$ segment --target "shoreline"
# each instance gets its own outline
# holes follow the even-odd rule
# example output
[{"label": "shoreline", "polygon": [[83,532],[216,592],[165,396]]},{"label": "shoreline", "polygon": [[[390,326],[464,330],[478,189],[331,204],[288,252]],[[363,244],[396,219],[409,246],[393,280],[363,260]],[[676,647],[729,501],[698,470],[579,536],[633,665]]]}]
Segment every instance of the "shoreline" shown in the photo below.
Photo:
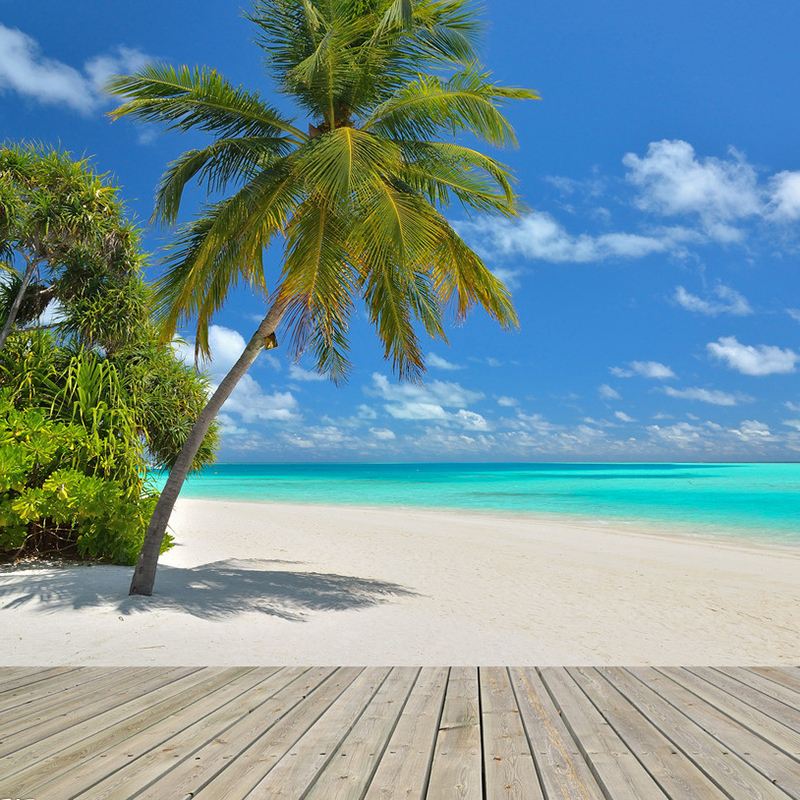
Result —
[{"label": "shoreline", "polygon": [[153,598],[126,597],[132,567],[24,565],[0,569],[0,625],[4,665],[230,665],[271,664],[446,665],[475,664],[586,665],[791,664],[800,662],[800,549],[676,535],[650,528],[443,510],[182,499],[171,521],[178,544],[161,558]]},{"label": "shoreline", "polygon": [[[424,506],[408,504],[380,504],[313,502],[300,502],[289,500],[211,497],[181,497],[178,502],[218,503],[251,506],[272,506],[293,509],[312,508],[336,511],[346,510],[383,513],[417,513],[436,515],[477,517],[511,522],[585,528],[601,532],[605,530],[636,536],[657,537],[672,540],[705,542],[722,546],[729,544],[737,549],[770,550],[800,555],[800,538],[796,541],[788,541],[779,534],[770,535],[761,528],[714,526],[666,520],[634,520],[629,518],[580,516],[562,512],[544,512],[523,510]],[[746,535],[749,529],[753,535]]]}]

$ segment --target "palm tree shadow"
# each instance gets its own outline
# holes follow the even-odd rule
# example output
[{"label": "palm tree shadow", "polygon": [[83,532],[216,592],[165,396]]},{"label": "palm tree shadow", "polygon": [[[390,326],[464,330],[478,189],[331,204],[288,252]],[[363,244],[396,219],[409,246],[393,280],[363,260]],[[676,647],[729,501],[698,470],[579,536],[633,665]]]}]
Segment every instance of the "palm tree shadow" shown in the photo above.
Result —
[{"label": "palm tree shadow", "polygon": [[389,601],[392,597],[415,595],[413,590],[390,582],[338,574],[310,572],[299,569],[274,569],[278,565],[292,563],[257,559],[227,559],[189,568],[159,566],[155,594],[150,597],[120,597],[130,578],[129,568],[104,565],[92,566],[71,566],[43,571],[39,569],[0,570],[0,578],[7,577],[13,580],[0,582],[0,602],[4,608],[21,607],[35,602],[44,614],[67,608],[77,609],[101,607],[126,615],[158,610],[180,611],[204,619],[224,619],[246,612],[258,612],[288,620],[302,621],[312,612],[366,608]]}]

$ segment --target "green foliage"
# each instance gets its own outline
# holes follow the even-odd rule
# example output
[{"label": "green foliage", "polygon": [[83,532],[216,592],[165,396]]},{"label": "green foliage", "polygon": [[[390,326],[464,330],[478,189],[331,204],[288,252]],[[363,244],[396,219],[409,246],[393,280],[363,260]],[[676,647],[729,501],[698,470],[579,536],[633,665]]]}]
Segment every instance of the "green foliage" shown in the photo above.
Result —
[{"label": "green foliage", "polygon": [[[130,449],[131,441],[120,434],[126,423],[126,409],[113,409],[105,403],[93,408],[86,407],[90,397],[73,384],[73,421],[54,422],[50,409],[33,407],[20,410],[14,408],[7,390],[0,397],[0,553],[11,557],[31,554],[67,556],[106,560],[123,564],[134,564],[158,495],[148,489],[142,476],[145,465],[141,450]],[[78,384],[86,385],[79,366],[74,372]],[[166,537],[164,550],[172,544],[171,537]],[[104,377],[113,381],[113,373],[108,371]]]},{"label": "green foliage", "polygon": [[[140,278],[144,262],[137,231],[123,216],[116,192],[82,162],[72,162],[67,155],[36,148],[10,146],[0,149],[0,248],[0,257],[35,259],[50,283],[30,282],[22,297],[23,277],[9,265],[0,306],[8,309],[19,299],[16,321],[31,324],[51,299],[59,302],[62,320],[49,331],[35,325],[26,330],[12,329],[0,352],[0,556],[11,557],[51,553],[133,564],[158,496],[147,486],[148,469],[172,467],[207,396],[208,381],[178,358],[170,343],[159,343],[153,322],[153,290]],[[213,426],[192,463],[196,469],[212,462],[219,430]]]}]

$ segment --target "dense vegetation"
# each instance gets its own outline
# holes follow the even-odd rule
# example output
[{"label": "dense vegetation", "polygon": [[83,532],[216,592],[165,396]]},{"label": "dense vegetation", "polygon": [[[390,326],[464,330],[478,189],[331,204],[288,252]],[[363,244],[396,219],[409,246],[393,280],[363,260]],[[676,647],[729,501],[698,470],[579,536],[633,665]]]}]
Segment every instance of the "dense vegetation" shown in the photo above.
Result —
[{"label": "dense vegetation", "polygon": [[[0,294],[0,319],[7,334],[0,350],[0,558],[13,559],[34,555],[63,555],[133,564],[158,496],[147,482],[149,469],[171,467],[206,397],[206,380],[177,358],[171,346],[157,340],[151,289],[142,280],[143,259],[138,232],[126,219],[115,188],[93,172],[86,161],[74,161],[66,154],[37,147],[10,146],[0,149],[0,265],[5,273]],[[192,465],[196,468],[212,461],[217,431],[211,430]],[[41,315],[49,305],[51,322],[42,324]]]}]

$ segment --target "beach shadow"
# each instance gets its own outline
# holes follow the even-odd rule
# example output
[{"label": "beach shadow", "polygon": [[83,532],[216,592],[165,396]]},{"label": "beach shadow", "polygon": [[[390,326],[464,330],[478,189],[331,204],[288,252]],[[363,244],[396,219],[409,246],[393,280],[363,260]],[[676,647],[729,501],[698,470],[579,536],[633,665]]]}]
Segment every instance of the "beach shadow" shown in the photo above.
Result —
[{"label": "beach shadow", "polygon": [[344,575],[273,568],[284,562],[259,559],[227,559],[189,568],[159,566],[154,596],[148,597],[125,595],[131,576],[131,568],[106,565],[72,565],[56,568],[49,565],[45,572],[34,567],[0,571],[0,607],[10,609],[36,603],[42,613],[52,613],[64,608],[77,609],[101,607],[122,615],[161,610],[179,611],[204,619],[225,619],[243,612],[258,612],[288,620],[301,621],[312,612],[366,608],[389,601],[393,596],[415,595],[414,591],[393,583]]}]

